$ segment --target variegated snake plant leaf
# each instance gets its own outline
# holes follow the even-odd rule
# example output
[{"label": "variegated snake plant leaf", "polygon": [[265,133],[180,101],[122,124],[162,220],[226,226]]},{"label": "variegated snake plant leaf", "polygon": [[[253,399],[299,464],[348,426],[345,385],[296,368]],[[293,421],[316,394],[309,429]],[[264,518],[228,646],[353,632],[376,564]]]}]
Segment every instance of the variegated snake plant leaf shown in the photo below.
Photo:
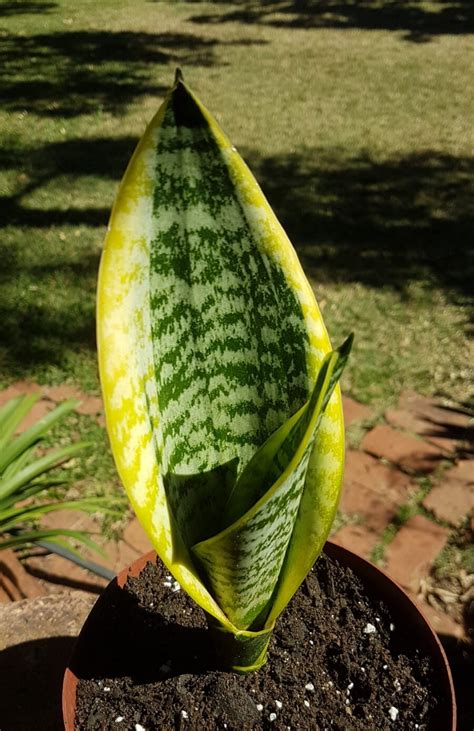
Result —
[{"label": "variegated snake plant leaf", "polygon": [[318,306],[295,252],[249,169],[213,118],[177,73],[174,85],[143,136],[129,164],[114,205],[101,263],[98,293],[98,338],[100,371],[109,434],[118,470],[133,506],[159,556],[180,584],[206,612],[227,666],[244,672],[262,666],[275,620],[304,579],[325,542],[336,511],[342,478],[344,443],[340,393],[337,383],[350,351],[351,336],[339,350],[332,351]]}]

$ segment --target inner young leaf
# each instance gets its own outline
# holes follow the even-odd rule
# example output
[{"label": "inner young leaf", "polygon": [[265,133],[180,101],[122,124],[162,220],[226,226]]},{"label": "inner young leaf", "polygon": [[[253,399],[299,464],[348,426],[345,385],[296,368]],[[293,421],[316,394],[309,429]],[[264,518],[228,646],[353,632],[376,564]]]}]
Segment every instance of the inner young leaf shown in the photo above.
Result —
[{"label": "inner young leaf", "polygon": [[279,478],[294,458],[312,420],[312,428],[315,433],[328,402],[347,362],[352,345],[353,336],[351,334],[339,349],[328,354],[325,358],[321,367],[309,402],[281,426],[254,455],[241,474],[229,495],[222,518],[222,530],[237,520],[256,503]]},{"label": "inner young leaf", "polygon": [[261,629],[254,625],[255,619],[264,622],[269,603],[275,590],[294,526],[305,484],[307,468],[323,412],[327,405],[348,358],[352,343],[351,335],[339,349],[332,352],[324,359],[309,403],[274,435],[268,441],[249,463],[231,495],[223,517],[231,523],[217,535],[193,545],[192,550],[204,571],[213,593],[219,604],[234,624],[243,629]]},{"label": "inner young leaf", "polygon": [[223,512],[230,493],[235,485],[238,459],[234,459],[209,471],[192,475],[169,474],[164,477],[164,485],[167,497],[168,503],[183,541],[188,548],[194,544],[210,537],[220,530]]}]

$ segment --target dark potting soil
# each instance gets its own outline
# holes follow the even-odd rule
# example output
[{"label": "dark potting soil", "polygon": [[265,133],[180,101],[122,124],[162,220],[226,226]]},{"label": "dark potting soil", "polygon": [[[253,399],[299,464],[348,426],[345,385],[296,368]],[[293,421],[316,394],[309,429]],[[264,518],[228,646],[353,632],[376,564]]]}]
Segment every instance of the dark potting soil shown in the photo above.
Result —
[{"label": "dark potting soil", "polygon": [[247,730],[326,729],[336,730],[437,729],[437,693],[427,658],[420,657],[410,642],[410,628],[395,626],[386,606],[368,598],[358,577],[323,554],[277,623],[270,646],[267,666],[246,676],[216,669],[207,636],[205,615],[171,578],[161,563],[148,564],[137,579],[128,579],[125,589],[111,592],[107,613],[99,616],[93,651],[88,644],[87,659],[95,677],[84,677],[84,669],[74,668],[81,679],[77,693],[77,731],[163,731],[167,729]]}]

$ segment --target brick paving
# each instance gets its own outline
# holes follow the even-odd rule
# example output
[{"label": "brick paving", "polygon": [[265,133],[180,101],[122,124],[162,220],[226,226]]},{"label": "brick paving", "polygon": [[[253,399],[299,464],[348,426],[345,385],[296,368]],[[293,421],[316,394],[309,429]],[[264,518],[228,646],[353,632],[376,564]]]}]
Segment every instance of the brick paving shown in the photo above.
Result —
[{"label": "brick paving", "polygon": [[[428,616],[436,631],[460,638],[463,632],[461,624],[436,604],[427,604],[423,591],[436,558],[458,526],[464,522],[474,528],[474,446],[472,422],[466,414],[410,392],[401,395],[397,408],[389,410],[374,426],[375,416],[370,408],[349,398],[344,398],[345,426],[355,425],[367,430],[359,448],[347,451],[344,489],[340,506],[344,519],[343,524],[332,537],[334,541],[366,557],[381,556],[384,569],[408,590]],[[99,593],[106,581],[54,555],[29,560],[15,572],[15,556],[9,553],[6,577],[0,585],[0,603],[29,596],[62,592],[67,586]],[[35,412],[40,415],[65,398],[77,398],[82,402],[77,410],[104,425],[101,397],[83,394],[74,385],[44,386],[22,381],[0,393],[0,405],[12,396],[34,392],[42,394]],[[131,517],[119,543],[109,541],[104,545],[109,558],[100,561],[115,572],[151,547],[137,519]],[[46,522],[65,527],[99,531],[99,526],[91,517],[69,511],[49,515]],[[429,492],[417,501],[421,477],[429,478]],[[412,507],[405,522],[399,518],[407,504]],[[18,577],[18,586],[14,587],[8,576]]]},{"label": "brick paving", "polygon": [[449,535],[449,530],[439,525],[422,515],[418,514],[413,516],[403,524],[388,547],[386,557],[386,570],[395,580],[405,588],[414,592],[418,590],[421,581],[428,573],[435,559],[446,545]]},{"label": "brick paving", "polygon": [[392,428],[386,425],[378,425],[366,434],[362,443],[362,448],[375,456],[386,460],[409,472],[427,474],[435,471],[444,456],[444,452],[438,448],[422,439]]},{"label": "brick paving", "polygon": [[[343,491],[340,507],[344,514],[355,522],[344,525],[332,537],[336,542],[370,559],[376,547],[384,547],[382,564],[385,570],[409,592],[438,632],[457,638],[464,636],[464,628],[456,619],[431,599],[425,590],[435,561],[447,543],[455,528],[470,520],[470,532],[474,531],[474,434],[472,420],[467,414],[411,392],[401,394],[397,408],[386,411],[383,420],[367,430],[359,450],[348,450]],[[401,524],[396,515],[399,508],[414,502],[421,478],[430,477],[430,490],[416,507],[425,514],[414,514]],[[358,414],[351,403],[350,414]],[[387,533],[391,538],[384,546]],[[360,420],[369,418],[364,414]]]}]

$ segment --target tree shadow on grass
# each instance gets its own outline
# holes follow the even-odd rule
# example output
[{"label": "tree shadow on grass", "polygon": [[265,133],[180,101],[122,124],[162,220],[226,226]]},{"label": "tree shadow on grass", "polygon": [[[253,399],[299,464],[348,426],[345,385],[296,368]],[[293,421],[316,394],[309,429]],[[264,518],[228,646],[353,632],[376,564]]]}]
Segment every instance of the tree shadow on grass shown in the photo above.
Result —
[{"label": "tree shadow on grass", "polygon": [[296,248],[306,270],[319,282],[360,282],[373,287],[391,287],[403,293],[409,283],[415,280],[423,280],[440,287],[457,300],[469,298],[473,294],[474,254],[471,244],[474,232],[474,158],[462,158],[426,152],[376,163],[368,156],[343,162],[337,154],[308,150],[306,154],[262,158],[250,151],[248,157],[265,192]]},{"label": "tree shadow on grass", "polygon": [[[86,176],[118,182],[124,173],[128,162],[138,142],[137,138],[130,136],[117,138],[99,138],[83,139],[79,138],[52,143],[33,148],[23,147],[19,149],[13,146],[0,149],[0,168],[5,171],[12,170],[20,171],[20,183],[15,194],[0,197],[0,228],[7,226],[31,227],[45,229],[57,226],[79,226],[100,227],[106,225],[110,212],[110,207],[52,208],[29,207],[24,201],[25,197],[35,192],[61,176],[69,177],[72,189],[79,178]],[[4,267],[8,268],[12,253],[5,251]]]},{"label": "tree shadow on grass", "polygon": [[[300,256],[306,272],[317,283],[361,283],[376,288],[392,288],[404,295],[411,282],[421,280],[444,291],[448,300],[462,305],[471,302],[474,273],[472,242],[474,226],[474,159],[454,157],[431,152],[377,162],[368,156],[348,160],[335,151],[308,150],[300,154],[263,157],[251,150],[245,155]],[[85,175],[90,180],[118,182],[137,141],[132,137],[68,140],[30,149],[10,149],[0,154],[0,163],[5,170],[20,170],[25,177],[16,194],[5,198],[0,223],[7,227],[0,253],[2,264],[0,278],[6,284],[24,280],[68,291],[68,297],[51,306],[30,297],[1,302],[0,323],[10,362],[17,366],[60,363],[64,351],[95,349],[94,296],[99,258],[98,246],[90,247],[90,240],[99,241],[109,215],[109,207],[30,208],[23,198],[59,177],[65,190],[73,191]],[[83,253],[71,256],[66,243],[43,260],[27,258],[23,246],[35,244],[41,236],[58,236],[65,229],[67,243],[75,226],[86,232]],[[8,230],[13,223],[25,232],[15,245],[8,244]]]},{"label": "tree shadow on grass", "polygon": [[31,35],[4,35],[0,47],[0,64],[3,69],[3,80],[0,92],[0,102],[7,111],[19,111],[61,118],[104,111],[117,115],[122,114],[130,103],[144,95],[161,95],[168,89],[170,80],[168,71],[165,85],[161,81],[163,67],[168,65],[205,66],[219,65],[215,50],[218,46],[259,44],[265,41],[243,39],[227,42],[212,38],[201,38],[194,34],[157,32],[105,31],[73,31]]},{"label": "tree shadow on grass", "polygon": [[[16,303],[3,301],[0,305],[0,336],[5,349],[5,372],[11,368],[14,374],[28,373],[39,365],[52,365],[64,368],[66,354],[83,350],[94,351],[96,346],[95,327],[94,291],[89,288],[80,288],[84,280],[75,278],[64,267],[60,267],[62,286],[76,287],[76,291],[69,295],[68,301],[65,305],[57,307],[38,303],[17,301]],[[95,278],[99,261],[97,256],[84,279]]]},{"label": "tree shadow on grass", "polygon": [[404,39],[415,42],[426,42],[437,36],[445,34],[469,34],[474,32],[474,6],[471,0],[435,0],[429,4],[420,0],[240,0],[236,1],[231,11],[228,3],[215,2],[216,5],[223,5],[223,11],[214,13],[207,13],[193,16],[192,20],[197,23],[239,22],[245,24],[253,24],[257,23],[281,28],[329,28],[342,29],[383,30],[404,32]]},{"label": "tree shadow on grass", "polygon": [[[2,297],[0,304],[0,337],[3,343],[3,371],[27,374],[38,366],[64,366],[68,353],[93,352],[96,346],[95,331],[95,292],[100,253],[97,245],[103,237],[110,212],[111,200],[100,206],[66,207],[60,203],[49,207],[28,205],[27,197],[61,178],[66,193],[74,190],[84,177],[97,183],[108,180],[112,191],[123,173],[137,141],[134,137],[78,139],[29,148],[12,146],[0,151],[0,165],[4,171],[19,171],[19,182],[16,193],[0,198],[0,227],[6,230],[0,242],[0,283],[13,293]],[[45,253],[30,257],[29,249],[40,252],[43,246]],[[27,292],[22,293],[21,281],[26,283]]]},{"label": "tree shadow on grass", "polygon": [[0,5],[0,17],[5,17],[18,15],[35,14],[40,14],[49,13],[58,6],[58,2],[51,2],[40,0],[33,0],[29,2],[26,0],[12,0],[9,2],[2,2]]}]

